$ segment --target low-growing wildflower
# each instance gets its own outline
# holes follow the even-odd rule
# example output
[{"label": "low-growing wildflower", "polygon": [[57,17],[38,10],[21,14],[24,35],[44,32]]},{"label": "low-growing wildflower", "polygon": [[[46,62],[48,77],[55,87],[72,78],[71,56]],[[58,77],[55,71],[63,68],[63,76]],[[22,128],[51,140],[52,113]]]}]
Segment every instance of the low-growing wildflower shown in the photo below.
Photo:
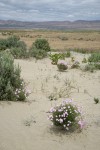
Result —
[{"label": "low-growing wildflower", "polygon": [[79,110],[79,106],[78,106],[74,103],[73,102],[71,99],[67,99],[65,100],[61,103],[62,104],[56,106],[53,108],[51,108],[49,112],[51,114],[48,117],[48,119],[52,121],[53,125],[58,126],[59,126],[64,129],[69,130],[74,127],[82,129],[84,126],[84,122],[82,118],[82,112],[80,108]]},{"label": "low-growing wildflower", "polygon": [[58,69],[61,71],[67,70],[68,68],[68,63],[64,60],[59,60],[57,64]]},{"label": "low-growing wildflower", "polygon": [[22,82],[20,88],[16,88],[15,90],[15,94],[16,100],[25,100],[31,93],[31,91],[30,90],[25,88],[25,83]]}]

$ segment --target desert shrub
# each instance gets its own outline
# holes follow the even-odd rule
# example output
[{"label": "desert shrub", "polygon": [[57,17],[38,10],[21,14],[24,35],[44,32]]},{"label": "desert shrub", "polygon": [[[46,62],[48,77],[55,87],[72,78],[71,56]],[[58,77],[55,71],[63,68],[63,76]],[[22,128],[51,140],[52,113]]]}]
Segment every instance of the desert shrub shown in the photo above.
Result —
[{"label": "desert shrub", "polygon": [[71,66],[72,70],[74,68],[79,68],[79,62],[77,61],[75,61]]},{"label": "desert shrub", "polygon": [[61,59],[65,59],[65,54],[63,53],[57,53],[59,54],[55,53],[57,54],[50,54],[50,59],[52,60],[52,64],[57,65],[58,60]]},{"label": "desert shrub", "polygon": [[75,61],[75,57],[71,57],[71,61],[74,62]]},{"label": "desert shrub", "polygon": [[92,55],[88,58],[88,62],[91,62],[89,63],[94,62],[100,62],[100,51],[99,53],[95,53],[91,54]]},{"label": "desert shrub", "polygon": [[82,63],[87,63],[87,59],[84,57],[82,61]]},{"label": "desert shrub", "polygon": [[66,57],[70,57],[71,55],[70,51],[66,51],[68,52],[66,53],[65,54]]},{"label": "desert shrub", "polygon": [[27,46],[24,41],[18,41],[16,47],[17,47],[23,50],[27,50]]},{"label": "desert shrub", "polygon": [[64,41],[68,40],[68,37],[63,36],[59,36],[58,38]]},{"label": "desert shrub", "polygon": [[14,35],[15,36],[11,36],[6,39],[0,39],[0,50],[6,50],[7,48],[11,49],[9,48],[15,47],[19,47],[23,50],[26,50],[26,45],[22,40],[21,42],[19,37]]},{"label": "desert shrub", "polygon": [[5,50],[7,47],[7,40],[5,39],[0,39],[0,51]]},{"label": "desert shrub", "polygon": [[96,70],[100,70],[100,63],[94,63],[95,68]]},{"label": "desert shrub", "polygon": [[95,68],[96,69],[94,65],[92,64],[89,64],[85,65],[84,71],[94,72]]},{"label": "desert shrub", "polygon": [[92,64],[87,64],[84,69],[84,71],[88,71],[93,72],[96,70],[100,70],[100,63],[94,63]]},{"label": "desert shrub", "polygon": [[29,56],[29,54],[26,49],[23,49],[19,47],[13,47],[13,49],[12,47],[10,51],[11,53],[15,59],[26,58],[30,57]]},{"label": "desert shrub", "polygon": [[33,44],[33,46],[37,49],[41,49],[46,51],[46,52],[50,51],[50,47],[48,41],[45,39],[37,39]]},{"label": "desert shrub", "polygon": [[37,49],[33,47],[30,49],[29,55],[32,57],[35,57],[37,59],[42,59],[46,57],[47,56],[47,52],[45,50]]},{"label": "desert shrub", "polygon": [[20,76],[21,70],[18,65],[15,68],[14,64],[14,60],[12,55],[11,54],[4,51],[0,53],[0,100],[8,100],[15,101],[19,100],[20,101],[24,101],[28,95],[29,94],[25,89],[25,82],[21,78]]},{"label": "desert shrub", "polygon": [[6,39],[7,41],[7,48],[16,47],[18,46],[18,41],[21,39],[19,37],[14,35],[15,36],[11,36]]},{"label": "desert shrub", "polygon": [[80,108],[71,101],[73,100],[66,100],[64,101],[60,104],[61,105],[56,106],[53,108],[51,108],[49,112],[50,112],[50,116],[49,114],[48,118],[51,122],[52,120],[53,125],[58,126],[56,127],[61,127],[61,129],[69,130],[78,128],[82,129],[84,127],[84,123],[82,117],[82,113]]},{"label": "desert shrub", "polygon": [[59,70],[59,71],[63,71],[68,69],[68,65],[67,62],[66,62],[63,60],[59,60],[57,64],[57,66]]},{"label": "desert shrub", "polygon": [[99,98],[95,98],[94,96],[94,100],[95,104],[98,104],[99,102]]}]

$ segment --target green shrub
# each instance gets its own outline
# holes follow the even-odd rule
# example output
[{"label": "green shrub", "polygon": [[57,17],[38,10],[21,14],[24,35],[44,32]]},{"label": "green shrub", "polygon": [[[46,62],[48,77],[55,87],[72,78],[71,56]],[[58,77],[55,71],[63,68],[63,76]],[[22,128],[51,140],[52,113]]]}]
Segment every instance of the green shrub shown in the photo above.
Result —
[{"label": "green shrub", "polygon": [[100,63],[95,63],[94,65],[96,70],[100,70]]},{"label": "green shrub", "polygon": [[94,96],[94,100],[95,104],[98,104],[99,102],[99,98],[95,98]]},{"label": "green shrub", "polygon": [[27,50],[25,49],[27,48],[25,43],[22,41],[21,42],[19,37],[14,35],[14,36],[9,37],[6,39],[0,39],[0,50],[6,50],[7,48],[11,49],[13,47],[18,47],[23,50]]},{"label": "green shrub", "polygon": [[47,56],[47,52],[44,50],[33,48],[31,48],[29,53],[30,57],[35,57],[37,59],[42,59],[46,57]]},{"label": "green shrub", "polygon": [[11,36],[6,39],[7,41],[7,48],[16,47],[18,46],[18,41],[21,39],[19,37],[14,35],[15,36]]},{"label": "green shrub", "polygon": [[94,65],[92,64],[87,64],[84,69],[84,71],[94,72],[95,68],[96,69]]},{"label": "green shrub", "polygon": [[5,50],[7,47],[7,40],[5,39],[0,39],[0,51]]},{"label": "green shrub", "polygon": [[91,62],[89,63],[94,62],[100,62],[100,51],[99,53],[95,53],[91,54],[92,55],[88,58],[88,62]]},{"label": "green shrub", "polygon": [[37,49],[41,49],[46,51],[46,52],[50,51],[50,47],[48,41],[45,39],[38,39],[34,42],[33,46]]},{"label": "green shrub", "polygon": [[11,54],[4,51],[0,53],[0,100],[6,100],[17,101],[15,100],[23,101],[25,100],[29,93],[25,90],[25,84],[23,80],[20,76],[21,70],[19,67],[20,66],[14,67],[14,60],[12,55]]},{"label": "green shrub", "polygon": [[68,52],[66,53],[65,54],[66,57],[70,57],[71,55],[70,51],[66,51]]},{"label": "green shrub", "polygon": [[13,49],[12,47],[10,51],[11,53],[15,59],[26,58],[30,57],[29,56],[29,54],[26,49],[22,49],[21,47],[13,47]]},{"label": "green shrub", "polygon": [[63,53],[60,53],[56,54],[50,54],[50,59],[52,60],[52,64],[56,65],[59,59],[65,59],[65,54]]},{"label": "green shrub", "polygon": [[84,123],[82,118],[82,114],[80,108],[75,105],[72,101],[73,100],[66,100],[64,101],[60,104],[60,105],[50,109],[50,115],[48,117],[49,120],[52,121],[53,125],[54,125],[61,128],[62,129],[69,130],[78,128],[82,129],[84,127]]},{"label": "green shrub", "polygon": [[82,63],[87,63],[87,59],[85,58],[83,58]]}]

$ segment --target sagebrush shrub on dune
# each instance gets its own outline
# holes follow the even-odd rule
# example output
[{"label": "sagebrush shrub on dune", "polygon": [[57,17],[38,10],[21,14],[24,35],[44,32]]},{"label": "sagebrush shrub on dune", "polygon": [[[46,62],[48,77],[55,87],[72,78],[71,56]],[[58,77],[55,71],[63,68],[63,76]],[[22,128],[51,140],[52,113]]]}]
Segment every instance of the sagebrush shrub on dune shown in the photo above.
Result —
[{"label": "sagebrush shrub on dune", "polygon": [[47,52],[50,51],[50,47],[48,41],[45,39],[36,39],[34,43],[32,45],[29,52],[29,56],[31,57],[35,57],[37,59],[42,59],[46,57],[47,56]]},{"label": "sagebrush shrub on dune", "polygon": [[22,49],[21,47],[13,47],[13,49],[12,47],[10,51],[11,53],[15,59],[22,59],[23,58],[24,59],[29,57],[29,54],[26,49]]},{"label": "sagebrush shrub on dune", "polygon": [[74,104],[72,100],[66,99],[68,100],[63,101],[60,105],[50,109],[50,115],[48,116],[49,120],[51,120],[53,124],[54,125],[58,127],[62,127],[60,128],[63,129],[69,130],[78,128],[81,129],[84,127],[84,122],[83,122],[81,109],[76,105]]},{"label": "sagebrush shrub on dune", "polygon": [[21,39],[19,37],[14,35],[15,36],[11,36],[6,39],[0,39],[0,50],[6,50],[7,48],[16,47],[18,46],[18,41]]},{"label": "sagebrush shrub on dune", "polygon": [[37,59],[42,59],[46,57],[47,56],[47,52],[45,50],[37,49],[32,47],[30,50],[29,55],[31,57],[35,57]]},{"label": "sagebrush shrub on dune", "polygon": [[46,51],[46,52],[50,51],[50,47],[48,41],[45,39],[36,39],[36,41],[34,43],[34,47],[37,49],[41,49]]},{"label": "sagebrush shrub on dune", "polygon": [[18,65],[15,68],[14,64],[14,60],[11,54],[6,52],[1,52],[0,55],[0,100],[10,100],[14,101],[18,100],[20,101],[24,101],[29,94],[30,93],[26,91],[25,86],[25,82],[21,78],[20,76],[21,70]]},{"label": "sagebrush shrub on dune", "polygon": [[28,57],[27,47],[24,41],[20,41],[20,38],[19,37],[14,35],[15,36],[11,36],[6,39],[0,39],[0,50],[2,51],[8,49],[9,49],[9,50],[14,57],[15,58],[24,58]]}]

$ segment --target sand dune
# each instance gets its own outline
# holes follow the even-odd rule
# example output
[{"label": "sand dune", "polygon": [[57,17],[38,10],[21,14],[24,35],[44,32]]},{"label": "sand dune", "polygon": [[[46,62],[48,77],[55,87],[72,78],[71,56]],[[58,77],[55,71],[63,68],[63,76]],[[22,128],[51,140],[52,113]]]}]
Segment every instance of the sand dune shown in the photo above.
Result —
[{"label": "sand dune", "polygon": [[[58,150],[95,150],[100,150],[100,103],[96,104],[94,102],[94,97],[100,98],[100,70],[93,73],[84,72],[79,69],[70,69],[65,72],[59,72],[56,66],[51,64],[50,58],[45,59],[36,61],[37,60],[15,60],[15,64],[19,64],[22,69],[21,75],[28,84],[28,88],[32,91],[26,102],[0,102],[0,150]],[[86,125],[82,132],[78,132],[68,133],[64,131],[59,131],[51,126],[51,122],[47,118],[47,113],[51,106],[54,106],[59,103],[67,97],[67,94],[76,102],[81,106],[83,106],[84,115],[84,119],[86,123]],[[71,83],[75,88],[71,90],[71,94],[66,91],[66,95],[61,94],[61,98],[55,101],[50,101],[48,97],[54,92],[59,92],[59,88],[60,89],[64,88],[65,80]],[[81,61],[84,55],[80,54],[75,55],[76,59]]]}]

